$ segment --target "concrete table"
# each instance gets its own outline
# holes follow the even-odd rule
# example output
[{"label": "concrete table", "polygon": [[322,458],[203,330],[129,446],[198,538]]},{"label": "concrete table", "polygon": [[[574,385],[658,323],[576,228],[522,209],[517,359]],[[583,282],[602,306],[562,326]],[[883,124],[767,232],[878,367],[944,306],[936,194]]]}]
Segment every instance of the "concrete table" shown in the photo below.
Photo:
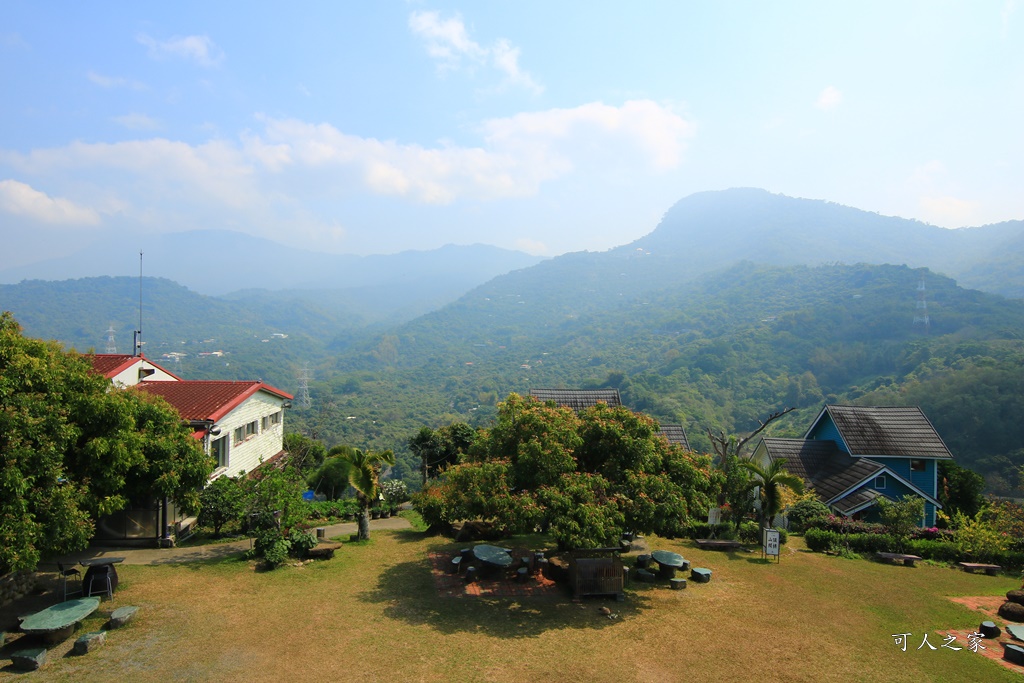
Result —
[{"label": "concrete table", "polygon": [[676,569],[683,569],[686,562],[682,556],[673,552],[661,550],[656,550],[651,553],[651,557],[659,566],[658,577],[665,579],[671,579],[675,577]]},{"label": "concrete table", "polygon": [[62,641],[72,634],[77,623],[91,614],[98,608],[101,600],[97,597],[87,597],[65,601],[40,611],[24,619],[19,627],[23,632],[31,634],[41,634],[47,642],[54,643]]}]

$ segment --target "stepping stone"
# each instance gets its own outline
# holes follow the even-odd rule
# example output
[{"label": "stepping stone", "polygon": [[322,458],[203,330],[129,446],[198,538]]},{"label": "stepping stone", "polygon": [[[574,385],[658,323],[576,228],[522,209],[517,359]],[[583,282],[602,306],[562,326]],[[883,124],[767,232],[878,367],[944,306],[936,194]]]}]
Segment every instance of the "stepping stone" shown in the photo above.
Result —
[{"label": "stepping stone", "polygon": [[1019,641],[1024,641],[1024,624],[1009,624],[1005,627],[1008,634],[1013,638]]},{"label": "stepping stone", "polygon": [[15,669],[22,671],[30,671],[37,670],[46,662],[47,650],[44,648],[34,648],[17,651],[11,654],[12,663]]},{"label": "stepping stone", "polygon": [[991,621],[982,621],[979,627],[979,633],[986,639],[998,638],[1000,636],[1001,632],[1000,628]]},{"label": "stepping stone", "polygon": [[529,572],[528,568],[524,566],[517,569],[517,581],[522,583],[528,580],[529,576]]},{"label": "stepping stone", "polygon": [[711,569],[701,568],[693,568],[691,571],[691,578],[694,582],[705,583],[710,582],[712,573]]},{"label": "stepping stone", "polygon": [[687,580],[683,578],[674,578],[670,580],[670,587],[674,590],[680,590],[685,589],[687,584]]},{"label": "stepping stone", "polygon": [[105,644],[106,631],[98,631],[85,634],[76,639],[73,649],[74,654],[79,655],[84,655]]},{"label": "stepping stone", "polygon": [[1010,643],[1003,643],[1004,650],[1003,655],[1003,659],[1009,662],[1019,665],[1024,666],[1024,649],[1020,646]]},{"label": "stepping stone", "polygon": [[637,557],[636,562],[636,568],[646,569],[649,565],[651,558],[649,554],[642,554]]},{"label": "stepping stone", "polygon": [[477,567],[471,566],[466,569],[465,575],[465,582],[468,583],[474,582],[477,579],[478,571]]},{"label": "stepping stone", "polygon": [[461,567],[462,559],[461,555],[452,558],[450,564],[450,573],[459,573]]},{"label": "stepping stone", "polygon": [[120,628],[126,625],[132,620],[140,608],[136,606],[127,606],[116,609],[111,615],[108,627],[112,629]]}]

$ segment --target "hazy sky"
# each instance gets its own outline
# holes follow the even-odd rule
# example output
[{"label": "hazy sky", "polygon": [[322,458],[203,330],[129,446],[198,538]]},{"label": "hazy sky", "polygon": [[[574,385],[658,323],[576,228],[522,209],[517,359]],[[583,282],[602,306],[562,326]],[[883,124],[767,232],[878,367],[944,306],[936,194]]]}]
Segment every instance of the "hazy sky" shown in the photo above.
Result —
[{"label": "hazy sky", "polygon": [[[0,268],[62,254],[100,238],[138,258],[132,235],[203,228],[233,229],[319,250],[368,254],[481,242],[543,254],[606,249],[648,234],[671,204],[696,191],[751,186],[954,227],[1024,218],[1024,15],[1014,0],[839,2],[361,2],[285,3],[227,2],[95,3],[0,2]],[[245,257],[225,254],[227,268]]]}]

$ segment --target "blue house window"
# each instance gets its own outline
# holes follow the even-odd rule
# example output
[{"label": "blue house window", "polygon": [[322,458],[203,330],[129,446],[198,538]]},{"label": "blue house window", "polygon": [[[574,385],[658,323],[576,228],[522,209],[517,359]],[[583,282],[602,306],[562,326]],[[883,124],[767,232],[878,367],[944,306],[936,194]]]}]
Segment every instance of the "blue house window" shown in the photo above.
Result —
[{"label": "blue house window", "polygon": [[875,478],[874,488],[879,489],[886,489],[886,476],[882,475]]}]

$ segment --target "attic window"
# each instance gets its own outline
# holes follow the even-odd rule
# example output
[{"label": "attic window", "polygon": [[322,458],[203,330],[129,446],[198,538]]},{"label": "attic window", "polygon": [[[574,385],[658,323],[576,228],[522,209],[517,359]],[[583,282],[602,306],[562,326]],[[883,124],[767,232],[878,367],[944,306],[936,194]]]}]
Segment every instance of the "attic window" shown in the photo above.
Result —
[{"label": "attic window", "polygon": [[155,374],[156,370],[152,368],[139,368],[138,373],[138,377],[139,381],[142,381],[148,377]]},{"label": "attic window", "polygon": [[910,468],[911,472],[924,472],[926,469],[926,461],[922,459],[912,459],[910,462]]},{"label": "attic window", "polygon": [[886,489],[886,477],[883,475],[876,477],[874,484],[875,489]]}]

